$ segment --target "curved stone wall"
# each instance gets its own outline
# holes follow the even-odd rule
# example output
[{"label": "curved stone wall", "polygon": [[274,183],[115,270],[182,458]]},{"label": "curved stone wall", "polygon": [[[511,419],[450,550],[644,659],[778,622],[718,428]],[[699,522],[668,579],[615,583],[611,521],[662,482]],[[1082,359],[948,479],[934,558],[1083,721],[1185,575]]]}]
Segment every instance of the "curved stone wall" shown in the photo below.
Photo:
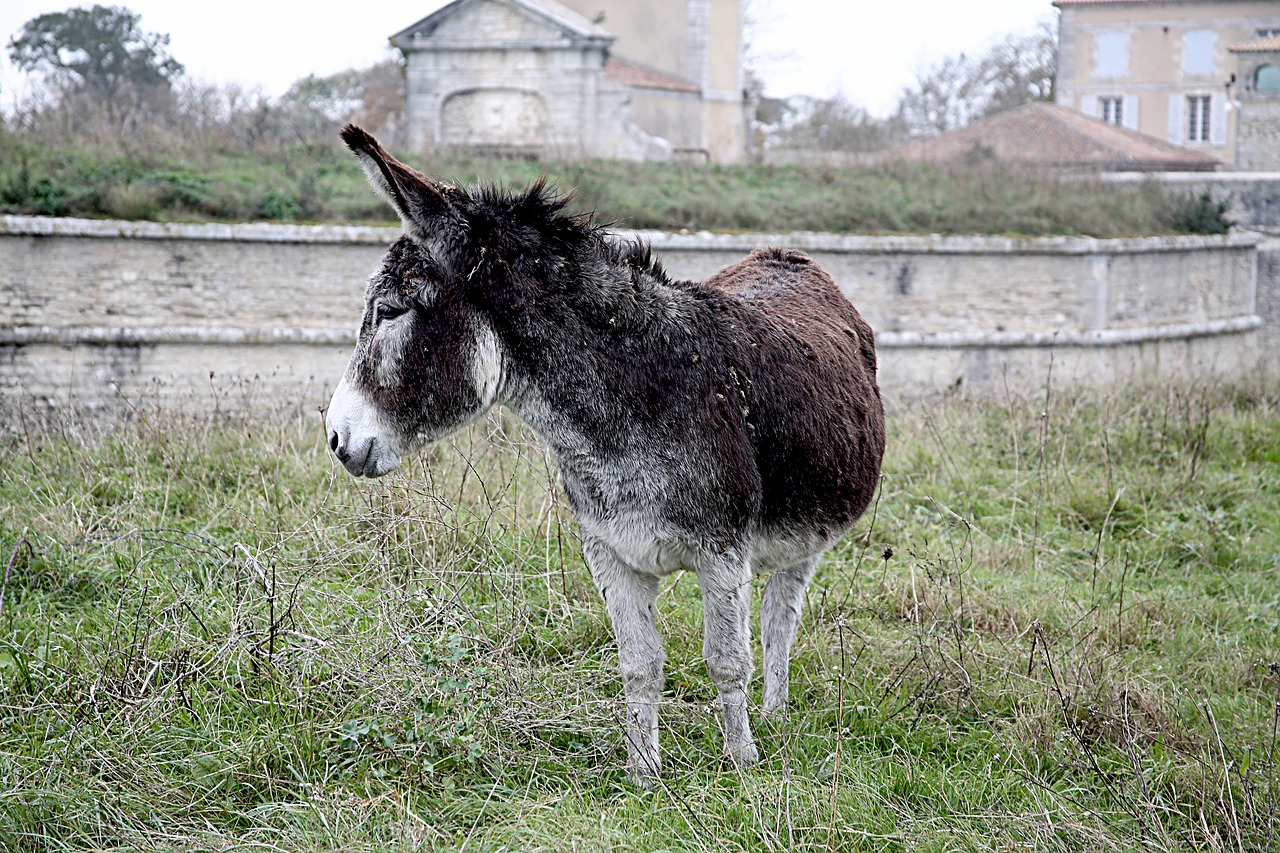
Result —
[{"label": "curved stone wall", "polygon": [[[0,295],[7,315],[0,331],[0,405],[12,410],[19,401],[38,410],[317,409],[344,369],[361,308],[364,282],[399,229],[343,226],[193,225],[0,216]],[[726,235],[643,232],[672,276],[702,279],[759,245],[788,245],[808,251],[826,268],[878,332],[881,385],[888,403],[955,390],[973,394],[1037,394],[1044,386],[1159,378],[1231,378],[1259,369],[1257,298],[1258,238],[1254,235],[1099,240],[1086,238],[870,237],[799,233]]]},{"label": "curved stone wall", "polygon": [[820,261],[877,332],[881,385],[889,402],[956,389],[971,393],[1026,393],[1050,381],[1063,385],[1153,379],[1229,378],[1254,372],[1259,365],[1257,287],[1259,235],[1243,232],[1220,237],[1181,236],[1116,239],[907,236],[875,237],[820,234],[752,235],[650,235],[656,252],[674,268],[674,259],[688,259],[679,274],[703,277],[758,245],[788,245],[803,249]]}]

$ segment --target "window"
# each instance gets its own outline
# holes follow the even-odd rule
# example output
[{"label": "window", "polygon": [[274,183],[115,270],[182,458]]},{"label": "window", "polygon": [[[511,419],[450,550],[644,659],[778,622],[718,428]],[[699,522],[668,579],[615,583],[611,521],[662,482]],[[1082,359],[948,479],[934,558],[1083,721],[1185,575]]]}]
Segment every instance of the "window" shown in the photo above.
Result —
[{"label": "window", "polygon": [[1187,141],[1210,141],[1210,115],[1211,95],[1195,95],[1187,97]]},{"label": "window", "polygon": [[1273,36],[1280,35],[1280,28],[1262,28],[1255,30],[1256,36],[1259,38],[1269,38]]},{"label": "window", "polygon": [[1253,88],[1255,92],[1264,93],[1280,93],[1280,68],[1272,64],[1264,64],[1257,68],[1254,75]]},{"label": "window", "polygon": [[1123,96],[1102,96],[1098,98],[1099,116],[1104,122],[1120,126],[1123,126]]}]

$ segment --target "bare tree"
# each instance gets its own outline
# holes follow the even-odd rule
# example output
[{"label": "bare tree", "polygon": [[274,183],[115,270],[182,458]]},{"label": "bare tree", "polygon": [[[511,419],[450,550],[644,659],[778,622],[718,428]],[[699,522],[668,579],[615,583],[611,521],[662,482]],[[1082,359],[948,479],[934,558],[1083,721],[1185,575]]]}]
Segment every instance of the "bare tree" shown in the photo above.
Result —
[{"label": "bare tree", "polygon": [[1052,101],[1054,96],[1054,81],[1056,66],[1056,38],[1049,24],[1043,23],[1034,33],[1019,35],[1012,35],[996,45],[986,54],[987,74],[990,88],[982,115],[988,115],[1034,101]]},{"label": "bare tree", "polygon": [[1056,55],[1056,43],[1051,29],[1046,23],[1033,34],[1011,34],[979,57],[972,58],[963,54],[945,58],[919,77],[915,87],[904,90],[896,115],[912,136],[921,137],[936,135],[965,125],[979,118],[1037,100],[1052,100]]},{"label": "bare tree", "polygon": [[874,152],[907,139],[931,136],[961,127],[977,119],[1036,100],[1052,100],[1057,46],[1052,28],[1043,23],[1034,33],[1010,34],[979,56],[958,55],[946,57],[918,77],[915,86],[904,89],[894,115],[881,120],[839,95],[827,99],[799,96],[783,99],[762,97],[763,87],[753,73],[748,74],[756,97],[753,127],[757,146],[764,149],[779,148],[857,153]]},{"label": "bare tree", "polygon": [[858,153],[872,152],[888,146],[903,135],[896,119],[878,120],[863,108],[852,103],[841,95],[824,99],[800,96],[783,100],[763,99],[757,107],[757,122],[763,133],[766,147]]},{"label": "bare tree", "polygon": [[403,100],[403,65],[398,59],[390,58],[364,69],[349,69],[324,77],[309,75],[296,81],[280,99],[279,107],[297,132],[318,131],[328,138],[334,125],[351,121],[376,130],[385,129],[399,111]]}]

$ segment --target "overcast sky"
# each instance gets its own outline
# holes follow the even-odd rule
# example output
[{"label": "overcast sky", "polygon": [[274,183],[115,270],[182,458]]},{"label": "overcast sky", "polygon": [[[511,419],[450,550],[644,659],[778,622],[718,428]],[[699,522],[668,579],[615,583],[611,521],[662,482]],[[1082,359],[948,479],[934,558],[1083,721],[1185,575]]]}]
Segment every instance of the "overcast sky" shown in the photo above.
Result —
[{"label": "overcast sky", "polygon": [[[752,51],[769,95],[807,94],[825,97],[840,93],[876,114],[886,115],[915,76],[946,55],[980,52],[1007,34],[1032,32],[1039,23],[1057,21],[1051,0],[928,0],[749,0],[748,7],[759,23],[752,30]],[[188,2],[169,0],[97,0],[104,5],[123,5],[140,14],[145,31],[170,34],[170,51],[192,77],[208,82],[236,82],[273,96],[283,93],[292,82],[310,73],[322,75],[371,64],[389,55],[387,37],[446,4],[444,0],[380,0],[366,4],[320,0],[304,3],[239,0]],[[53,0],[1,0],[0,29],[5,46],[22,24],[38,15],[92,4]],[[0,103],[6,109],[25,84],[24,77],[8,64],[6,49],[0,72]]]}]

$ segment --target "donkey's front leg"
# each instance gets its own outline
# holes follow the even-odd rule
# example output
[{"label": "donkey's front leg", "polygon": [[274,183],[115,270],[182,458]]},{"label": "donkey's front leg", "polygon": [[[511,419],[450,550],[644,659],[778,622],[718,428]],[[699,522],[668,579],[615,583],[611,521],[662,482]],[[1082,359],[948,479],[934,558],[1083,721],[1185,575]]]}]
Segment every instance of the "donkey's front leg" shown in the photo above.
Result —
[{"label": "donkey's front leg", "polygon": [[754,764],[759,758],[751,733],[747,710],[747,689],[753,667],[750,639],[750,571],[745,547],[732,545],[700,561],[698,573],[704,608],[704,657],[709,674],[719,693],[725,726],[725,749],[736,765],[743,766]]},{"label": "donkey's front leg", "polygon": [[655,610],[658,582],[655,577],[637,573],[622,563],[608,546],[596,539],[586,539],[584,543],[584,552],[593,578],[604,600],[614,628],[627,707],[625,733],[627,748],[627,772],[633,782],[647,788],[660,773],[660,758],[658,740],[658,706],[663,686],[664,655],[661,638],[656,629]]}]

